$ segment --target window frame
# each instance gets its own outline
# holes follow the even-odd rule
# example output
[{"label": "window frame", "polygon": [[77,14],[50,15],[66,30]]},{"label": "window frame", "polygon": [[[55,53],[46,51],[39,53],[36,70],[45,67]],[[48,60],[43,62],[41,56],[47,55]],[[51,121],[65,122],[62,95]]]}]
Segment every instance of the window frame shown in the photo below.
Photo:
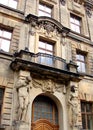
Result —
[{"label": "window frame", "polygon": [[[43,38],[39,38],[39,43],[41,42],[45,44],[45,48],[39,47],[39,44],[38,45],[38,52],[42,54],[41,57],[40,57],[38,62],[42,64],[50,66],[54,66],[54,62],[53,58],[54,52],[54,42],[52,41],[47,40]],[[53,50],[47,49],[46,50],[47,45],[51,45],[52,49]],[[41,50],[41,51],[40,52],[40,50]],[[43,52],[44,51],[46,52]],[[44,54],[46,55],[43,55]]]},{"label": "window frame", "polygon": [[[38,14],[39,18],[41,16],[51,17],[50,18],[53,16],[53,6],[52,6],[48,4],[43,2],[39,2],[38,9]],[[46,10],[45,12],[46,8],[50,9],[51,11],[51,13],[48,13]],[[40,5],[44,7],[44,10],[39,8]],[[44,13],[44,15],[40,15],[39,13],[40,11]],[[47,14],[51,15],[49,16],[45,15]]]},{"label": "window frame", "polygon": [[[70,25],[71,31],[75,32],[76,33],[81,34],[82,32],[82,18],[76,15],[71,13],[70,15]],[[74,27],[74,29],[71,28],[71,25],[75,26]],[[76,30],[78,27],[79,32]],[[71,19],[73,19],[73,23],[71,20]],[[76,22],[77,20],[78,24]]]},{"label": "window frame", "polygon": [[[88,130],[89,129],[88,126],[88,116],[92,115],[92,123],[93,121],[93,102],[85,101],[81,101],[81,114],[82,122],[82,126],[84,130]],[[90,105],[91,105],[91,109],[88,109],[92,111],[87,111],[87,104]],[[83,112],[82,105],[83,103],[84,105],[84,110]],[[83,120],[85,121],[85,124],[83,124]],[[83,116],[85,116],[84,120],[83,117]],[[92,128],[93,130],[93,126],[92,124]],[[85,125],[86,123],[86,127]],[[84,129],[84,127],[85,127],[85,128]]]},{"label": "window frame", "polygon": [[[11,28],[7,29],[9,28],[0,27],[0,31],[2,31],[2,35],[0,37],[1,40],[0,45],[0,50],[2,50],[4,52],[9,53],[10,52],[11,44],[12,39],[13,31]],[[3,50],[1,47],[2,43],[3,45],[2,41],[4,40],[9,41],[9,47],[8,51]],[[5,32],[11,33],[11,37],[10,38],[6,37],[3,36],[4,31]]]},{"label": "window frame", "polygon": [[[51,123],[58,125],[59,123],[59,122],[58,118],[59,120],[58,109],[55,103],[55,102],[48,97],[43,95],[39,95],[38,98],[37,96],[33,102],[32,107],[32,122],[33,122],[39,119],[43,119],[49,120]],[[35,106],[37,105],[36,109],[37,108],[39,107],[37,106],[43,106],[40,108],[44,108],[42,109],[44,110],[45,107],[48,108],[45,110],[48,110],[50,106],[47,106],[47,104],[46,105],[46,106],[43,105],[46,103],[49,103],[49,105],[53,106],[52,107],[52,111],[50,112],[48,111],[41,111],[43,110],[41,109],[42,110],[38,109],[36,111]],[[43,114],[39,115],[41,117],[39,118],[38,119],[38,115],[35,116],[34,113],[38,114],[36,113],[38,112],[42,113],[42,112],[50,115],[51,112],[51,116],[51,117],[46,118],[45,116],[45,118],[41,115]],[[40,100],[41,100],[42,103],[44,103],[44,104],[39,104]],[[35,103],[39,100],[38,104]],[[43,101],[48,101],[48,102],[42,102]]]},{"label": "window frame", "polygon": [[[81,51],[77,50],[76,53],[76,58],[77,66],[79,62],[80,66],[79,65],[77,69],[78,71],[78,72],[82,73],[86,73],[87,71],[87,61],[86,63],[87,54]],[[82,56],[84,60],[81,59],[81,55]],[[82,67],[83,65],[84,69]],[[78,55],[78,59],[77,57]],[[78,70],[78,68],[79,68],[79,69]],[[85,70],[85,71],[84,72],[84,70]]]},{"label": "window frame", "polygon": [[7,0],[7,3],[6,4],[2,2],[1,3],[1,4],[9,7],[15,9],[17,9],[18,5],[18,0],[12,0],[12,1],[16,1],[16,5],[15,3],[16,6],[15,7],[11,6],[10,2],[11,3],[11,0]]}]

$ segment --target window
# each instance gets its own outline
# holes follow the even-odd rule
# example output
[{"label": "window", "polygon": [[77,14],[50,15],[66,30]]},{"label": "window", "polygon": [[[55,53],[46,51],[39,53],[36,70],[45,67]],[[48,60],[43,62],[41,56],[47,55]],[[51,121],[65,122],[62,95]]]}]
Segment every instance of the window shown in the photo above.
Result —
[{"label": "window", "polygon": [[2,50],[6,52],[9,52],[10,47],[11,37],[12,33],[8,31],[1,29],[0,30],[0,50]]},{"label": "window", "polygon": [[44,4],[41,4],[40,2],[39,7],[39,14],[37,15],[41,16],[45,16],[50,17],[52,16],[52,8]]},{"label": "window", "polygon": [[1,114],[3,102],[4,90],[3,88],[0,88],[0,123],[1,121]]},{"label": "window", "polygon": [[41,59],[40,60],[41,63],[44,64],[51,66],[53,65],[53,57],[52,56],[54,52],[52,51],[54,51],[54,47],[53,44],[44,40],[40,40],[39,43],[39,52],[42,53],[46,54],[47,55],[42,55]]},{"label": "window", "polygon": [[0,0],[1,5],[2,4],[13,8],[16,9],[17,7],[18,0]]},{"label": "window", "polygon": [[70,22],[71,30],[77,32],[77,33],[81,33],[81,18],[77,16],[71,14],[70,18]]},{"label": "window", "polygon": [[35,121],[39,119],[46,119],[52,123],[57,125],[58,123],[58,110],[55,103],[49,98],[45,96],[41,95],[37,97],[36,98],[33,103],[33,114],[32,112],[33,117],[33,121]]},{"label": "window", "polygon": [[82,122],[82,126],[84,130],[93,130],[93,103],[89,102],[81,102],[81,108]]},{"label": "window", "polygon": [[82,53],[77,53],[76,57],[77,61],[78,69],[79,72],[84,72],[85,74],[86,70],[86,66],[85,55],[81,54]]}]

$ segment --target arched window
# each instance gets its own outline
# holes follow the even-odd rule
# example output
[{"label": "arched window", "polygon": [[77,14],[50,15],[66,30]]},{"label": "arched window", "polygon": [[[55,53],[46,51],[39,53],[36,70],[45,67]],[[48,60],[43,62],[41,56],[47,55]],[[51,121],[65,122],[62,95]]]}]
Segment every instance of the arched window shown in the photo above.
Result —
[{"label": "arched window", "polygon": [[33,122],[38,120],[41,119],[45,119],[49,121],[49,122],[53,124],[58,125],[58,112],[57,107],[53,100],[52,101],[49,97],[41,95],[40,95],[38,96],[37,96],[33,103],[32,118],[32,120]]}]

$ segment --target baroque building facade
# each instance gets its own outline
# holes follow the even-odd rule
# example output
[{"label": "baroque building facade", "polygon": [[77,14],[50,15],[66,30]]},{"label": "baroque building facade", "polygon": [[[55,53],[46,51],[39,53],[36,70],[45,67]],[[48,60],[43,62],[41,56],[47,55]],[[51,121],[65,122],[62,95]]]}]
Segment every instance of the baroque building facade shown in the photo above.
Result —
[{"label": "baroque building facade", "polygon": [[9,130],[63,130],[93,130],[93,0],[4,0],[0,0],[0,67],[1,65],[0,74],[0,129]]}]

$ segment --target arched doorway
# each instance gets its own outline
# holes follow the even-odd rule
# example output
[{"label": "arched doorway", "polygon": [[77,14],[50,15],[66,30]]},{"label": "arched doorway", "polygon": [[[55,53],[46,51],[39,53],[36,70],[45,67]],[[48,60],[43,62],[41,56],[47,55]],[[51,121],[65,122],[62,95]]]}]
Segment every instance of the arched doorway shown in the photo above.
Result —
[{"label": "arched doorway", "polygon": [[59,126],[58,125],[58,110],[56,105],[53,100],[52,101],[49,97],[42,95],[40,95],[36,97],[33,103],[32,114],[32,130],[58,130]]}]

